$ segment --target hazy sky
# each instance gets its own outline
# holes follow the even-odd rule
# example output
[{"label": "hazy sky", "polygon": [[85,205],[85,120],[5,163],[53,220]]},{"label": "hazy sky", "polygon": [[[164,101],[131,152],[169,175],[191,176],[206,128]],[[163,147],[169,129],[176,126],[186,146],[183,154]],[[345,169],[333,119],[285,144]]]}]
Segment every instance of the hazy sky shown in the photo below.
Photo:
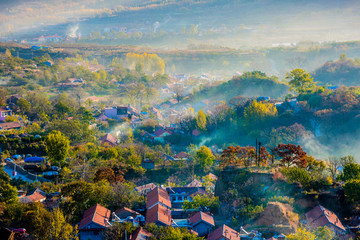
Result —
[{"label": "hazy sky", "polygon": [[[235,29],[241,26],[249,27],[253,32],[249,41],[253,42],[266,40],[270,42],[300,41],[304,40],[331,41],[355,40],[360,39],[360,0],[354,0],[182,0],[77,0],[0,0],[0,36],[7,36],[11,33],[23,33],[28,29],[39,31],[47,26],[65,23],[77,23],[84,19],[92,19],[96,17],[110,17],[116,15],[112,20],[113,24],[118,26],[129,23],[142,27],[146,24],[153,26],[156,22],[161,23],[159,30],[171,31],[173,29],[177,30],[182,26],[194,24],[205,30],[223,24],[225,27]],[[107,27],[111,27],[112,22],[100,21],[89,21],[83,21],[79,31],[85,34],[94,29],[102,30]],[[163,5],[178,3],[180,7],[167,7]],[[65,35],[64,31],[60,31],[56,34]],[[130,14],[137,11],[138,15]],[[225,40],[222,44],[227,45]],[[229,42],[233,42],[232,38]]]}]

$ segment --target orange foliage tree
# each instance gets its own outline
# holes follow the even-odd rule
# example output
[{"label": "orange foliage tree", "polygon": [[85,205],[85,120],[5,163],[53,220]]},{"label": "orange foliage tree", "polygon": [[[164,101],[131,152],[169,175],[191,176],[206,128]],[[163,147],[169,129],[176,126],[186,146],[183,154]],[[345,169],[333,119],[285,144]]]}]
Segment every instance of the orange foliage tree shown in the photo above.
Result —
[{"label": "orange foliage tree", "polygon": [[294,164],[298,166],[299,167],[306,167],[307,165],[307,161],[306,156],[307,158],[307,153],[303,151],[303,150],[300,145],[295,146],[297,145],[292,144],[288,143],[290,144],[278,144],[278,146],[274,148],[273,152],[278,156],[281,158],[281,164],[288,167]]}]

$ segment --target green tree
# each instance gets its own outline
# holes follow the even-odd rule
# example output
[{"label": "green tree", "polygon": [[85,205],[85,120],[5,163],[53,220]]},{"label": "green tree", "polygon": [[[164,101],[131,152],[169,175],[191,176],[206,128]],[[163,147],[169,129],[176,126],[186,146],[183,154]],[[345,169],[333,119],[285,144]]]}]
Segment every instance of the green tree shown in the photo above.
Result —
[{"label": "green tree", "polygon": [[68,138],[59,131],[54,130],[49,134],[48,135],[45,140],[46,144],[46,150],[49,159],[52,164],[59,164],[63,165],[65,163],[65,159],[67,158],[70,146],[69,147],[70,142]]},{"label": "green tree", "polygon": [[194,209],[199,211],[203,211],[205,212],[210,210],[212,212],[216,211],[220,205],[219,198],[217,197],[206,195],[199,195],[201,194],[194,196],[191,202],[189,200],[185,200],[183,204],[183,209],[185,210],[189,210]]},{"label": "green tree", "polygon": [[58,239],[65,240],[74,240],[78,239],[77,234],[77,229],[72,227],[68,222],[67,224],[65,217],[62,212],[59,208],[57,208],[52,212],[50,220],[50,228],[47,235],[49,237],[46,239],[55,240],[60,240]]},{"label": "green tree", "polygon": [[358,203],[360,202],[360,179],[354,179],[347,181],[344,186],[344,190],[345,194],[351,202],[352,201]]},{"label": "green tree", "polygon": [[22,98],[20,98],[19,100],[18,98],[17,104],[20,109],[20,111],[24,114],[30,111],[31,107],[31,105],[26,99]]},{"label": "green tree", "polygon": [[17,193],[17,188],[13,186],[8,183],[1,181],[0,184],[0,203],[10,204],[18,202]]},{"label": "green tree", "polygon": [[335,235],[334,231],[326,226],[322,227],[318,227],[314,232],[314,233],[316,236],[316,240],[330,240],[334,239]]},{"label": "green tree", "polygon": [[309,231],[302,227],[299,227],[296,231],[295,233],[291,234],[286,237],[287,240],[315,240],[317,239],[315,234],[310,231]]},{"label": "green tree", "polygon": [[344,181],[344,182],[355,179],[360,179],[360,165],[356,163],[349,163],[344,166],[343,171],[339,176],[338,174],[337,180]]},{"label": "green tree", "polygon": [[312,90],[316,85],[313,81],[313,79],[309,73],[302,69],[295,69],[289,73],[287,73],[285,78],[288,82],[290,86],[290,90],[295,92],[297,93],[301,93]]},{"label": "green tree", "polygon": [[209,167],[213,165],[213,160],[214,162],[215,158],[211,151],[208,147],[204,146],[201,146],[199,150],[196,153],[196,158],[198,162],[199,165],[204,168],[205,167]]},{"label": "green tree", "polygon": [[196,120],[197,128],[201,130],[206,130],[207,122],[206,116],[204,112],[201,110],[197,113]]}]

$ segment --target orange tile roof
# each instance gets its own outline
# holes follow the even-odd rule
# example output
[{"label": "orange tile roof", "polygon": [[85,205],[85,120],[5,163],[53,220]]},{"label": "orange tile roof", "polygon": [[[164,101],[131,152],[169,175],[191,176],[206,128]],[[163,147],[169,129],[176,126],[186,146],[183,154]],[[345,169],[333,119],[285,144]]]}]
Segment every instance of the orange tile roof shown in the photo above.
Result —
[{"label": "orange tile roof", "polygon": [[165,225],[170,226],[171,224],[171,210],[159,204],[158,204],[153,207],[147,210],[146,215],[146,222],[147,224],[151,223],[155,223],[160,222],[164,224]]},{"label": "orange tile roof", "polygon": [[101,140],[103,142],[108,142],[112,144],[112,145],[116,145],[117,142],[117,138],[112,135],[108,133],[102,137]]},{"label": "orange tile roof", "polygon": [[141,227],[139,228],[132,234],[131,239],[132,240],[145,240],[151,237],[152,235],[152,234]]},{"label": "orange tile roof", "polygon": [[318,205],[311,210],[305,214],[309,225],[315,228],[325,226],[330,223],[332,225],[344,231],[346,231],[345,227],[342,224],[336,215],[336,214],[320,205]]},{"label": "orange tile roof", "polygon": [[320,205],[319,205],[314,208],[305,214],[308,220],[308,224],[318,227],[320,226],[324,226],[328,223],[330,223],[343,230],[346,231],[346,230],[336,215],[336,214]]},{"label": "orange tile roof", "polygon": [[209,234],[207,240],[217,240],[222,238],[234,240],[240,240],[240,234],[236,231],[229,227],[224,224],[225,225],[223,225],[215,230]]},{"label": "orange tile roof", "polygon": [[115,213],[120,219],[124,219],[130,216],[135,217],[136,215],[140,215],[141,214],[131,209],[124,207],[123,208],[116,210]]},{"label": "orange tile roof", "polygon": [[203,221],[213,226],[215,226],[214,220],[212,216],[208,214],[202,212],[198,212],[193,215],[193,216],[189,218],[190,225],[193,226],[197,224],[202,221]]},{"label": "orange tile roof", "polygon": [[97,224],[105,228],[109,226],[108,221],[110,220],[111,212],[110,210],[104,207],[99,204],[96,204],[84,212],[83,218],[80,223],[79,228],[80,229],[92,222]]},{"label": "orange tile roof", "polygon": [[159,202],[170,208],[171,208],[171,202],[170,197],[166,190],[160,187],[157,187],[155,188],[147,194],[147,199],[146,208],[150,208],[151,207],[155,204]]},{"label": "orange tile roof", "polygon": [[27,196],[28,199],[32,202],[40,202],[46,199],[46,197],[38,192],[35,191],[32,195]]}]

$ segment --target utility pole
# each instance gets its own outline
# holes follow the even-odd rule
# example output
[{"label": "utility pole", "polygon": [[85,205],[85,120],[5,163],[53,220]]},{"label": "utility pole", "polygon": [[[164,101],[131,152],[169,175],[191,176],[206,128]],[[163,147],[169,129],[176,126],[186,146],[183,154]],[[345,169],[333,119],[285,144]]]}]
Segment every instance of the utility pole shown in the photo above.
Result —
[{"label": "utility pole", "polygon": [[256,145],[255,143],[256,148],[255,155],[256,153],[255,159],[257,165],[258,155],[258,142],[256,137]]}]

